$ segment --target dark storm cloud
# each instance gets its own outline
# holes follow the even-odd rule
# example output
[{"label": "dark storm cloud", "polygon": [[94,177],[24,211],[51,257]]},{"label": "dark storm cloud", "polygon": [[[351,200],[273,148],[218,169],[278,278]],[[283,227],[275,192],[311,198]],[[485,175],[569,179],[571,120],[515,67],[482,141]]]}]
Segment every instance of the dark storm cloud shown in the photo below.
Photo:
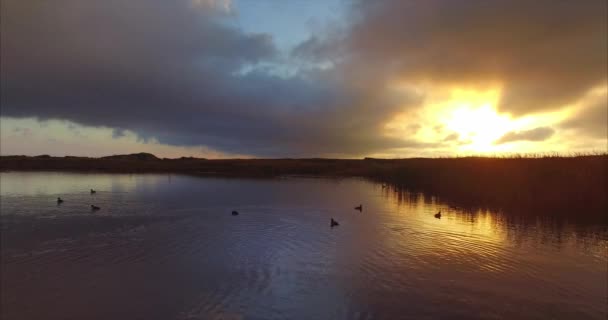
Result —
[{"label": "dark storm cloud", "polygon": [[555,130],[549,127],[539,127],[534,129],[521,131],[515,131],[509,132],[504,135],[495,142],[495,144],[502,144],[511,142],[522,141],[543,141],[549,139],[555,132]]},{"label": "dark storm cloud", "polygon": [[402,0],[370,1],[358,0],[352,7],[352,25],[348,34],[319,39],[315,36],[295,49],[294,56],[320,60],[344,57],[355,64],[376,68],[392,67],[391,77],[415,84],[421,81],[439,84],[456,84],[462,86],[483,87],[487,85],[502,85],[503,95],[499,108],[503,111],[518,115],[556,108],[575,102],[592,87],[604,84],[607,80],[607,2],[603,0],[570,1],[566,0],[466,0],[462,1],[444,0]]},{"label": "dark storm cloud", "polygon": [[270,36],[262,34],[249,34],[231,24],[227,14],[207,6],[195,6],[189,1],[111,1],[74,0],[46,1],[3,0],[2,10],[2,115],[12,117],[37,117],[41,119],[66,119],[87,125],[112,127],[117,138],[126,130],[133,130],[143,139],[154,137],[162,143],[177,145],[206,145],[223,151],[264,155],[311,155],[333,153],[358,154],[391,148],[405,147],[409,143],[379,135],[382,124],[392,117],[399,107],[414,99],[381,94],[374,88],[361,90],[330,71],[312,70],[287,79],[259,71],[242,74],[242,69],[260,62],[273,62],[276,52]]}]

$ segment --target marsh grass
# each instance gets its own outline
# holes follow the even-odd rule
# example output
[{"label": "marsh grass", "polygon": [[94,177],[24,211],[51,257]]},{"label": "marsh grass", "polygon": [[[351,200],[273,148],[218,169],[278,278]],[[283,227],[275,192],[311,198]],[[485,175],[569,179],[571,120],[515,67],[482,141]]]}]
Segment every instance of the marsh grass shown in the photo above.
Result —
[{"label": "marsh grass", "polygon": [[576,217],[583,217],[606,220],[608,205],[608,155],[601,155],[522,157],[510,157],[494,158],[476,157],[433,159],[405,159],[383,163],[370,175],[373,179],[391,184],[399,189],[424,192],[455,201],[463,206],[485,206],[525,214],[545,214]]}]

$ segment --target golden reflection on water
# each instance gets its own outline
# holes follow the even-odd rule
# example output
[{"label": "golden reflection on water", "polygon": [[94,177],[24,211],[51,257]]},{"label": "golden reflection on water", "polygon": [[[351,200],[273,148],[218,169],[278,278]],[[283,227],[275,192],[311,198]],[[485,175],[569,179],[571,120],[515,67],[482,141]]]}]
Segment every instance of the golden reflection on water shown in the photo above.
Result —
[{"label": "golden reflection on water", "polygon": [[[386,212],[395,212],[400,222],[419,232],[433,234],[433,242],[441,245],[420,248],[424,250],[434,250],[449,254],[448,248],[461,245],[459,254],[467,253],[477,255],[493,255],[509,253],[505,248],[514,248],[532,251],[542,246],[574,256],[583,255],[590,255],[602,261],[608,260],[608,235],[606,226],[581,226],[558,219],[551,219],[550,215],[526,216],[494,210],[476,208],[470,209],[450,205],[433,196],[394,189],[388,186],[380,188]],[[409,250],[416,249],[415,243],[409,243]],[[441,211],[441,219],[434,218],[434,214]],[[471,243],[479,244],[484,243],[482,250],[477,246],[472,246]]]},{"label": "golden reflection on water", "polygon": [[[440,202],[436,197],[431,196],[427,196],[421,193],[415,193],[385,189],[382,193],[385,200],[386,211],[407,213],[400,215],[405,219],[410,220],[411,215],[421,218],[414,221],[423,222],[419,227],[437,227],[440,223],[443,230],[461,234],[474,234],[480,236],[484,236],[486,240],[499,243],[505,239],[504,228],[504,222],[499,216],[497,211],[478,209],[473,211],[469,211]],[[429,219],[441,210],[441,218]]]}]

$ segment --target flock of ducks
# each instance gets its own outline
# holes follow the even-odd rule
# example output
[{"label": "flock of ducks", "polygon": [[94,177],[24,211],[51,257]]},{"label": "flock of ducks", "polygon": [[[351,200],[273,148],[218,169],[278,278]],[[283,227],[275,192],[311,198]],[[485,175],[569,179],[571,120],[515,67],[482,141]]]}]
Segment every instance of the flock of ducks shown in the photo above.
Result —
[{"label": "flock of ducks", "polygon": [[[339,224],[333,217],[331,218],[330,219],[330,227],[332,228],[340,225]],[[92,204],[90,205],[91,211],[97,211],[101,209],[100,207]],[[362,212],[363,208],[362,204],[359,205],[353,208],[356,210]],[[441,210],[433,216],[436,217],[434,218],[441,219]],[[59,205],[63,203],[65,201],[59,197],[57,199],[57,204]],[[232,211],[231,215],[235,216],[239,215],[239,211]],[[90,194],[96,194],[96,190],[92,189],[90,189]],[[385,188],[385,184],[381,187]]]},{"label": "flock of ducks", "polygon": [[[330,221],[330,227],[332,228],[338,226],[339,226],[339,224],[335,219],[331,218]],[[363,207],[360,203],[360,205],[355,207],[354,209],[359,211],[362,212],[363,208]]]},{"label": "flock of ducks", "polygon": [[[101,209],[100,207],[92,204],[90,205],[91,211],[97,211]],[[60,197],[58,197],[57,200],[57,204],[59,205],[63,203],[65,201]],[[90,189],[90,194],[95,194],[96,192],[96,190],[92,189]]]},{"label": "flock of ducks", "polygon": [[[339,224],[335,219],[331,218],[330,219],[330,227],[332,228],[338,226],[339,226]],[[356,207],[353,209],[360,211],[361,213],[363,209],[362,205],[360,205]],[[232,211],[232,215],[235,216],[239,215],[239,212],[237,211]]]},{"label": "flock of ducks", "polygon": [[[339,222],[337,221],[332,217],[331,219],[330,217],[330,227],[332,228],[338,226],[339,226]],[[363,211],[363,207],[361,203],[359,206],[354,207],[354,209],[361,212]],[[436,217],[434,218],[441,219],[441,210],[433,216]],[[235,216],[239,215],[239,212],[237,211],[232,211],[232,215]]]}]

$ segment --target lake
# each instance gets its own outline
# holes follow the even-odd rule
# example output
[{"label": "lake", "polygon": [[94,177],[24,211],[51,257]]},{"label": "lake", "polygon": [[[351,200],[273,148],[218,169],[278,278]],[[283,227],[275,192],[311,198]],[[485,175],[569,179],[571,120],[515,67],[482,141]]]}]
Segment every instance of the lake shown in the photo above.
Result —
[{"label": "lake", "polygon": [[[430,195],[404,193],[359,178],[342,179],[289,177],[277,179],[244,179],[161,174],[93,174],[46,172],[0,172],[0,216],[2,224],[1,259],[1,319],[539,319],[605,319],[608,315],[608,229],[606,225],[586,225],[551,217],[550,211],[528,218],[512,213],[457,208]],[[330,229],[330,218],[337,220],[341,225]],[[90,205],[100,206],[100,210],[91,212]],[[362,212],[353,209],[362,203]],[[57,196],[65,201],[57,205]],[[440,210],[441,219],[433,217]]]}]

